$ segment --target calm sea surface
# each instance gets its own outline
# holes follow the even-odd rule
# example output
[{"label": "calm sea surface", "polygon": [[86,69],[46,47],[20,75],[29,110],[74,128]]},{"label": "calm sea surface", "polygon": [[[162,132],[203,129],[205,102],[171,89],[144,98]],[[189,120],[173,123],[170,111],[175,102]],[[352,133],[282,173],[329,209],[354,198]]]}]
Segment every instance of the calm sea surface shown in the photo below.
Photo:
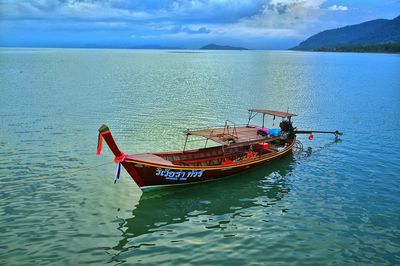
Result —
[{"label": "calm sea surface", "polygon": [[[315,53],[280,51],[188,51],[45,49],[0,49],[0,265],[74,265],[79,264],[122,265],[324,265],[392,265],[400,263],[400,55],[374,54]],[[143,194],[123,170],[120,182],[113,184],[114,166],[112,154],[106,145],[101,156],[96,156],[97,130],[102,123],[109,125],[120,148],[127,153],[178,150],[183,147],[185,129],[221,125],[227,119],[240,123],[246,122],[248,108],[267,108],[298,113],[293,122],[300,129],[342,130],[345,134],[337,142],[332,135],[315,135],[311,142],[304,136],[299,137],[305,147],[312,147],[312,153],[287,157],[269,166],[228,179],[198,185],[156,191]]]}]

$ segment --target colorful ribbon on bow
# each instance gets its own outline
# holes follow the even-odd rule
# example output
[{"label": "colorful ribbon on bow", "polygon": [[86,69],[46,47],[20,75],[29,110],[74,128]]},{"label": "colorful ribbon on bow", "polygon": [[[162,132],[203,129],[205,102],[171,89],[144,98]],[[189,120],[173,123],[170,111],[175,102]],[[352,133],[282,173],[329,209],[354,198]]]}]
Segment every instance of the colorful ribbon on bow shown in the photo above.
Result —
[{"label": "colorful ribbon on bow", "polygon": [[122,153],[121,155],[117,157],[118,156],[115,156],[114,161],[116,163],[120,163],[124,162],[128,155],[122,152],[121,152]]},{"label": "colorful ribbon on bow", "polygon": [[[115,156],[114,161],[116,163],[117,163],[116,167],[116,171],[114,179],[114,185],[120,177],[121,167],[121,163],[123,163],[127,157],[128,155],[122,152],[120,156]],[[110,130],[107,130],[103,132],[99,132],[98,139],[97,149],[96,154],[99,155],[101,154],[102,147],[103,141],[103,136],[111,133]]]},{"label": "colorful ribbon on bow", "polygon": [[96,154],[99,155],[100,155],[102,148],[103,139],[103,135],[110,133],[111,133],[110,130],[106,130],[108,131],[100,132],[99,131],[98,140],[97,150]]},{"label": "colorful ribbon on bow", "polygon": [[125,160],[127,156],[127,154],[123,153],[122,152],[121,156],[119,156],[114,158],[114,162],[117,163],[116,168],[116,173],[114,179],[114,185],[120,177],[121,163],[123,163]]},{"label": "colorful ribbon on bow", "polygon": [[116,166],[116,173],[114,179],[114,183],[115,185],[117,181],[120,177],[120,175],[121,163],[118,162]]}]

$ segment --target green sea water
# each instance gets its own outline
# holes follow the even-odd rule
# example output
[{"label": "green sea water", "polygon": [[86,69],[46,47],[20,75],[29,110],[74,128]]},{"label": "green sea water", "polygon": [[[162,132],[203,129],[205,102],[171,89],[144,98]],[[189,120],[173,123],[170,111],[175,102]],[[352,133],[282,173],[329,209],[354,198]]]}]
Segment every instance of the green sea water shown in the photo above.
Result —
[{"label": "green sea water", "polygon": [[[72,49],[3,49],[0,56],[0,265],[267,265],[400,265],[400,143],[398,137],[400,129],[400,56],[387,54],[323,53],[280,51],[189,51]],[[274,109],[299,114],[292,120],[299,129],[342,130],[345,134],[338,140],[329,135],[315,135],[311,142],[305,135],[299,138],[311,153],[287,157],[271,165],[230,178],[203,184],[155,191],[143,194],[123,170],[119,183],[113,184],[115,166],[111,152],[104,146],[102,156],[96,156],[97,130],[103,122],[109,126],[121,150],[127,153],[179,150],[183,147],[185,129],[223,125],[226,118],[239,124],[246,123],[248,108]]]}]

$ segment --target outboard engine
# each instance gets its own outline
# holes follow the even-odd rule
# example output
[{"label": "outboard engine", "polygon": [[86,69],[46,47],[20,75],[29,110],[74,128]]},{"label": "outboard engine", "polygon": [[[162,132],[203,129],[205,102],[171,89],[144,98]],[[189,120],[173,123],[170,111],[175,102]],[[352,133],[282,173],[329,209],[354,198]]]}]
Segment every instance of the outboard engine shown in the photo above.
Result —
[{"label": "outboard engine", "polygon": [[292,124],[291,122],[287,120],[283,120],[280,124],[279,126],[280,126],[282,132],[284,132],[293,133],[294,129]]}]

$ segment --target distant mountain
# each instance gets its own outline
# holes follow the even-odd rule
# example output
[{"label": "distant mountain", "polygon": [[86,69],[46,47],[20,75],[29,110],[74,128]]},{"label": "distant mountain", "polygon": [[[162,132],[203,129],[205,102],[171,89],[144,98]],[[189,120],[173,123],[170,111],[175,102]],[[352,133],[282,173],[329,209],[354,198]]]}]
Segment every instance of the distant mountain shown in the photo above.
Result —
[{"label": "distant mountain", "polygon": [[239,47],[234,47],[232,46],[212,44],[208,44],[200,48],[202,50],[248,50],[247,48]]},{"label": "distant mountain", "polygon": [[295,47],[291,48],[293,50],[320,51],[352,51],[363,52],[364,50],[367,52],[384,52],[388,45],[393,50],[397,50],[400,42],[400,15],[392,20],[384,19],[378,19],[355,25],[347,26],[342,28],[327,30],[319,33],[310,37]]},{"label": "distant mountain", "polygon": [[[103,49],[101,48],[108,49],[149,49],[172,50],[176,50],[185,49],[180,47],[166,46],[158,45],[156,44],[140,45],[120,44],[119,43],[115,44],[108,44],[110,45],[103,44],[89,43],[85,43],[87,44],[74,46],[76,48],[98,48]],[[72,46],[60,46],[67,48]]]}]

